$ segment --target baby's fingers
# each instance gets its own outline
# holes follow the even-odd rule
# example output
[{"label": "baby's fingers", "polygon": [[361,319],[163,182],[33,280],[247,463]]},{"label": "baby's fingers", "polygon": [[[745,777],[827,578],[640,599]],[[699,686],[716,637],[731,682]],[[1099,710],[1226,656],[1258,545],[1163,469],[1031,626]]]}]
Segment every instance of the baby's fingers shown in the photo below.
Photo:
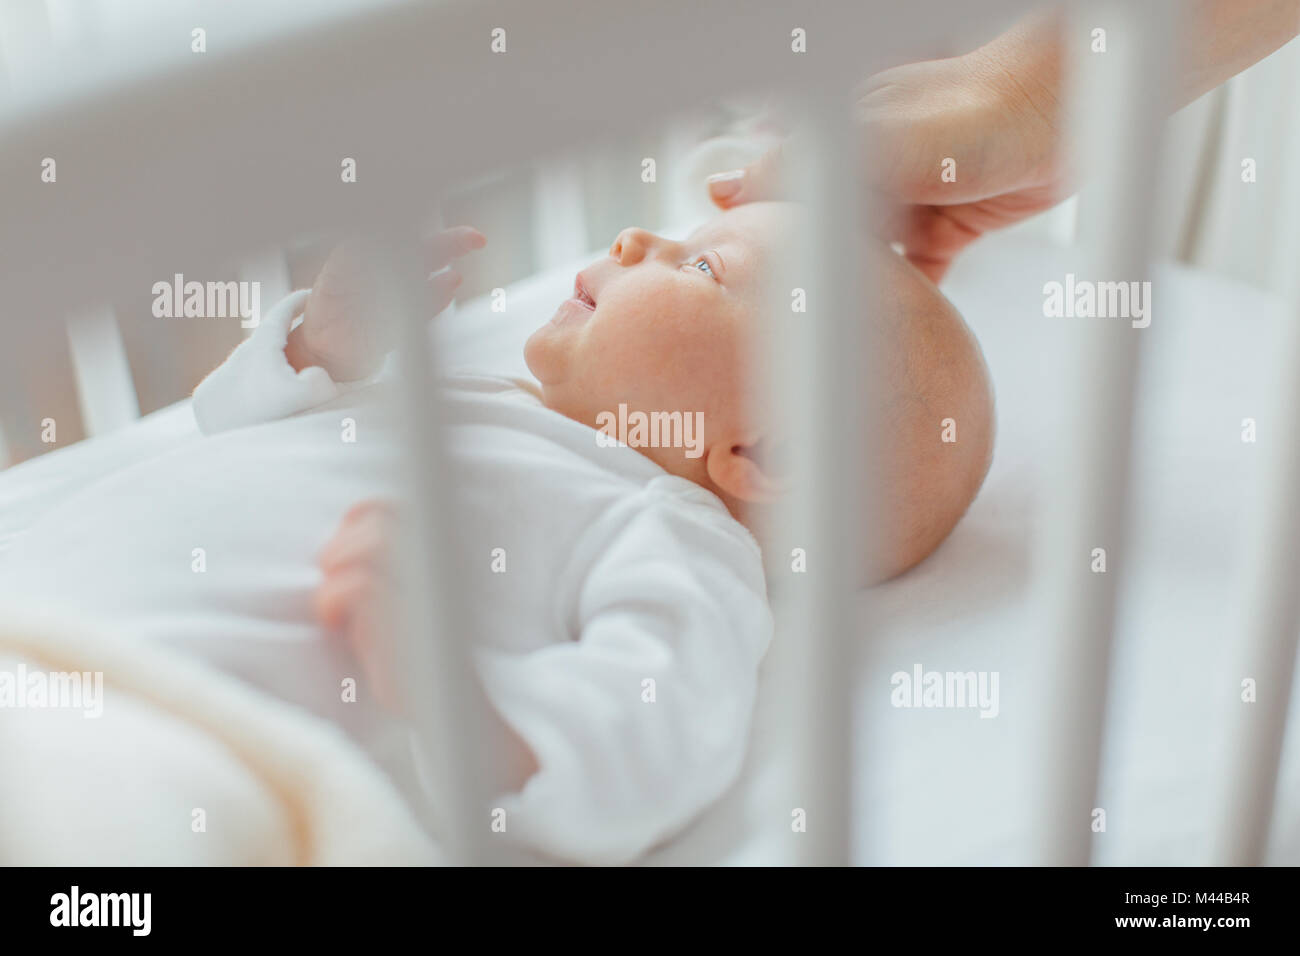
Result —
[{"label": "baby's fingers", "polygon": [[315,611],[319,621],[329,630],[343,631],[356,612],[373,594],[375,583],[373,572],[363,567],[358,566],[327,574],[314,596]]},{"label": "baby's fingers", "polygon": [[436,274],[430,279],[432,314],[437,315],[450,304],[454,297],[457,289],[462,281],[462,277],[453,270],[446,270]]},{"label": "baby's fingers", "polygon": [[364,502],[350,509],[339,528],[318,556],[319,566],[328,574],[352,563],[366,563],[382,567],[386,563],[396,532],[396,516],[391,507],[381,502]]},{"label": "baby's fingers", "polygon": [[466,226],[461,226],[443,230],[428,240],[427,259],[431,273],[449,265],[451,260],[465,255],[472,251],[483,248],[486,243],[486,237],[476,229]]}]

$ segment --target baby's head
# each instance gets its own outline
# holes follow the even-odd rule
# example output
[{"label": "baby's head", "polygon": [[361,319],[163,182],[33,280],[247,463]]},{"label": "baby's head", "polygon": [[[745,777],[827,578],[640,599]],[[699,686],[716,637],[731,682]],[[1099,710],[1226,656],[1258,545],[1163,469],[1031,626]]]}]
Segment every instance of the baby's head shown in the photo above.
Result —
[{"label": "baby's head", "polygon": [[[762,399],[762,339],[770,273],[804,214],[794,203],[750,203],[722,213],[679,243],[633,227],[620,233],[607,256],[578,274],[573,295],[528,341],[524,355],[549,408],[606,433],[612,423],[666,421],[701,422],[702,436],[685,431],[690,443],[656,442],[657,433],[614,434],[668,470],[715,492],[735,516],[753,530],[761,527],[767,508],[786,488],[779,451],[783,443]],[[873,244],[868,265],[879,284],[868,337],[881,359],[870,393],[885,432],[881,459],[873,464],[870,478],[886,505],[875,517],[870,579],[884,580],[918,563],[944,539],[977,493],[992,457],[993,397],[979,346],[957,312],[927,279],[882,244]],[[943,442],[943,419],[956,420],[959,441]]]}]

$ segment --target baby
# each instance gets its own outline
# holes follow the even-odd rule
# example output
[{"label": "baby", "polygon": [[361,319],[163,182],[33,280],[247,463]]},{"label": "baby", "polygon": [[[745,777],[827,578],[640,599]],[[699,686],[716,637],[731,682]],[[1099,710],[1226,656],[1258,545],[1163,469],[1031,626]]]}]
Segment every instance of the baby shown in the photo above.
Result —
[{"label": "baby", "polygon": [[[557,802],[549,809],[579,827],[544,848],[565,854],[565,840],[594,845],[599,824],[632,821],[633,840],[612,840],[598,857],[625,860],[671,832],[724,790],[740,768],[758,664],[770,634],[758,540],[766,513],[785,487],[771,451],[781,440],[758,410],[756,363],[766,276],[799,214],[790,203],[755,203],[724,212],[680,243],[631,227],[618,235],[608,255],[577,274],[573,294],[527,342],[524,357],[537,382],[476,384],[476,393],[496,403],[493,425],[531,433],[534,447],[509,451],[513,473],[506,503],[541,546],[532,565],[511,567],[514,574],[536,576],[521,590],[489,585],[520,611],[492,624],[549,629],[556,643],[536,651],[535,680],[557,687],[513,702],[506,687],[492,699],[503,716],[497,734],[510,759],[508,788],[528,794],[548,771],[584,780],[586,812]],[[889,504],[877,518],[869,563],[871,580],[889,578],[920,562],[947,536],[976,493],[990,464],[993,432],[992,395],[979,347],[957,313],[928,280],[884,246],[871,250],[881,289],[870,340],[886,359],[870,394],[884,411],[886,453],[869,476]],[[400,596],[387,549],[399,526],[392,507],[371,503],[353,508],[321,556],[323,578],[316,604],[324,624],[345,634],[382,694],[400,708],[385,680],[392,662],[386,642]],[[327,294],[340,265],[328,265],[284,351],[295,370],[322,366],[335,379],[367,374],[375,365],[374,337],[343,296]],[[665,412],[697,417],[704,427],[695,444],[627,441],[630,447],[597,440],[620,408],[628,421]],[[483,244],[471,229],[443,235],[444,259]],[[450,297],[456,279],[446,272],[436,278],[438,306]],[[551,528],[592,524],[572,545]],[[942,441],[944,419],[960,422],[960,442]],[[566,718],[537,719],[544,708],[567,710]],[[490,492],[482,506],[500,508],[503,501]],[[480,540],[481,554],[497,541]]]},{"label": "baby", "polygon": [[[546,856],[591,863],[625,863],[680,831],[736,780],[746,751],[761,661],[773,633],[759,532],[784,486],[776,434],[757,409],[763,285],[796,214],[790,205],[755,204],[722,214],[681,243],[630,228],[575,281],[574,295],[528,341],[525,356],[535,382],[484,375],[446,376],[441,389],[459,525],[449,548],[474,611],[474,655],[510,771],[492,805],[506,810],[506,839]],[[296,292],[268,312],[252,335],[195,390],[192,408],[201,433],[98,478],[38,520],[5,553],[0,589],[149,641],[163,642],[344,729],[391,775],[436,834],[449,825],[422,795],[404,721],[383,703],[402,569],[387,557],[401,507],[363,502],[399,499],[406,432],[378,370],[387,350],[386,327],[363,307],[379,280],[347,246],[333,254],[311,291]],[[883,280],[869,323],[882,370],[871,395],[887,424],[887,451],[874,465],[873,484],[886,495],[894,521],[872,530],[874,580],[903,571],[932,551],[964,512],[988,467],[992,436],[991,396],[979,349],[957,314],[928,282],[883,246],[871,252]],[[598,431],[624,405],[624,413],[699,415],[704,427],[686,444],[614,442]],[[477,232],[461,229],[438,236],[429,266],[435,268],[483,243]],[[431,281],[434,312],[450,299],[456,277],[445,271]],[[959,442],[941,441],[946,418],[959,422]],[[351,696],[359,663],[372,680]]]}]

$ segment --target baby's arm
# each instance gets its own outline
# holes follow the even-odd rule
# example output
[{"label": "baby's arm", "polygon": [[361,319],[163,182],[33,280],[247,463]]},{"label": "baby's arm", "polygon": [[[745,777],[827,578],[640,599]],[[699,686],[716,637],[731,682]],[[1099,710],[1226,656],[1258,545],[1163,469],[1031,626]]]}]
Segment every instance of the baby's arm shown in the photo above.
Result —
[{"label": "baby's arm", "polygon": [[[260,322],[255,332],[195,389],[192,407],[201,432],[208,433],[279,419],[334,399],[341,391],[339,384],[360,381],[376,373],[391,345],[391,323],[373,320],[370,307],[377,299],[380,271],[373,249],[361,242],[345,243],[334,249],[310,290],[297,291],[276,305]],[[469,227],[460,227],[439,233],[428,242],[427,259],[434,270],[486,243],[482,235]],[[460,277],[449,269],[431,278],[432,315],[449,305]],[[300,313],[304,320],[294,328],[292,323]]]},{"label": "baby's arm", "polygon": [[643,507],[630,517],[588,570],[571,613],[580,639],[522,655],[501,655],[484,663],[483,678],[489,696],[536,757],[540,768],[519,794],[500,798],[509,834],[525,845],[546,854],[593,864],[625,864],[682,829],[725,792],[738,776],[748,743],[760,661],[773,631],[758,547],[748,533],[717,506],[700,501],[707,493],[677,478],[662,478],[646,488]]},{"label": "baby's arm", "polygon": [[[393,549],[399,530],[399,519],[392,505],[379,501],[367,501],[351,508],[319,557],[323,577],[315,599],[317,615],[326,629],[342,636],[360,664],[371,693],[389,710],[404,717],[409,710],[394,679],[400,662],[395,660],[393,636],[400,620],[399,612],[402,595]],[[494,787],[517,792],[538,767],[535,757],[518,735],[489,706],[483,744],[504,757],[501,768],[505,778],[494,782]]]},{"label": "baby's arm", "polygon": [[[491,707],[486,745],[504,755],[507,775],[494,805],[506,809],[507,832],[526,846],[552,856],[598,864],[626,863],[685,826],[736,779],[746,750],[760,661],[772,631],[758,544],[704,492],[681,479],[663,477],[647,488],[633,513],[586,571],[573,613],[580,639],[527,653],[482,655],[481,672]],[[405,709],[390,678],[396,673],[391,642],[401,588],[389,548],[399,525],[388,506],[369,504],[353,509],[321,556],[323,583],[317,594],[317,612],[326,628],[342,634],[361,663],[373,692],[396,712]]]},{"label": "baby's arm", "polygon": [[293,368],[285,361],[285,349],[290,327],[306,302],[309,292],[302,289],[283,299],[262,318],[253,334],[236,348],[229,357],[198,385],[193,393],[192,408],[200,431],[207,434],[278,419],[331,400],[339,394],[337,385],[322,367]]}]

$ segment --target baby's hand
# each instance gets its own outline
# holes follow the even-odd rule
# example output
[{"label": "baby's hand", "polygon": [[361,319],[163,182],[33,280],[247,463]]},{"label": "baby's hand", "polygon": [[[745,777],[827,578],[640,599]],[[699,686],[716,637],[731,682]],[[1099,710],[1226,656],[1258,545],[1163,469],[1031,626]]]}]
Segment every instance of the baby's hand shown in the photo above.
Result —
[{"label": "baby's hand", "polygon": [[339,528],[318,558],[324,577],[316,596],[316,611],[325,627],[341,634],[360,663],[368,684],[385,707],[399,714],[406,713],[399,688],[394,682],[393,636],[400,617],[400,594],[392,548],[397,536],[398,521],[394,509],[384,502],[370,501],[356,505],[345,516]]},{"label": "baby's hand", "polygon": [[[298,371],[310,366],[322,366],[336,382],[354,381],[373,374],[394,344],[394,326],[367,314],[378,300],[379,285],[383,277],[375,246],[359,240],[339,244],[331,253],[313,285],[301,324],[291,332],[284,352],[291,366]],[[455,259],[484,246],[487,239],[472,227],[458,227],[440,232],[429,241],[425,257],[431,273],[442,269]],[[441,312],[451,301],[462,277],[452,269],[439,273],[430,280],[432,300],[430,316]]]}]

